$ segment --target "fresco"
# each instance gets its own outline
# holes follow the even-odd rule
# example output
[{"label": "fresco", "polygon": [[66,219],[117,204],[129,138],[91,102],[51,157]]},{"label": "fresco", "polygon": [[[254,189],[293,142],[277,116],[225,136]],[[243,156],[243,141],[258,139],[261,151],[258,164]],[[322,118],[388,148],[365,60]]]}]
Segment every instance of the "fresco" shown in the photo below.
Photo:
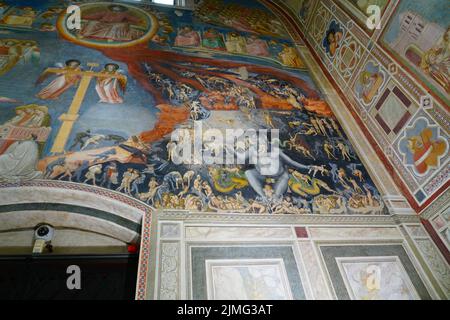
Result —
[{"label": "fresco", "polygon": [[343,36],[343,32],[342,28],[339,23],[333,20],[330,24],[323,40],[322,44],[327,54],[332,58],[336,55],[337,50],[340,48]]},{"label": "fresco", "polygon": [[299,12],[298,12],[300,19],[306,22],[311,13],[312,10],[314,5],[314,1],[312,0],[301,0]]},{"label": "fresco", "polygon": [[432,0],[427,2],[413,1],[401,1],[397,9],[384,33],[383,42],[389,51],[404,64],[408,66],[412,71],[444,101],[448,104],[448,95],[450,92],[449,69],[449,33],[450,19],[447,13],[448,8],[445,2],[437,0]]},{"label": "fresco", "polygon": [[367,30],[367,24],[366,26],[367,19],[371,16],[368,12],[368,7],[372,5],[379,6],[382,15],[390,2],[389,0],[338,0],[339,5],[347,12],[351,15],[356,22],[365,29]]},{"label": "fresco", "polygon": [[0,25],[2,28],[23,29],[31,29],[43,31],[55,31],[55,22],[58,16],[65,8],[58,3],[49,6],[38,8],[34,7],[32,1],[20,1],[14,2],[10,1],[6,2],[2,1],[0,4],[0,15],[1,13]]},{"label": "fresco", "polygon": [[297,0],[293,0],[289,1],[285,1],[285,4],[289,6],[298,16],[303,23],[306,23],[313,7],[315,3],[315,1],[311,0],[301,0],[295,1]]},{"label": "fresco", "polygon": [[21,62],[24,63],[35,63],[39,61],[40,53],[39,49],[35,41],[27,40],[5,39],[0,39],[0,75],[5,73],[12,69],[16,65]]},{"label": "fresco", "polygon": [[[258,24],[241,12],[242,5],[235,2],[206,1],[195,11],[126,3],[80,3],[81,10],[86,13],[79,31],[66,30],[64,21],[68,18],[64,12],[51,20],[55,27],[53,32],[10,25],[0,33],[0,40],[31,43],[0,78],[0,178],[2,182],[17,182],[40,178],[62,180],[109,188],[136,198],[158,208],[210,212],[224,212],[266,214],[380,214],[384,212],[384,205],[376,188],[322,94],[316,88],[291,42],[279,37],[280,28],[268,11],[254,3],[248,7],[265,13],[259,17]],[[276,173],[267,174],[260,165],[245,163],[232,165],[209,164],[197,161],[196,154],[189,158],[190,162],[176,163],[173,158],[180,144],[195,146],[203,135],[196,129],[200,127],[222,131],[279,129],[280,154],[276,160],[282,164]],[[206,19],[204,5],[228,9],[226,15],[233,20],[224,24]],[[31,6],[37,17],[53,8],[61,8],[67,4],[62,1],[44,1]],[[220,147],[204,140],[200,145],[201,151],[219,155]],[[177,141],[170,139],[175,129],[183,129],[186,134]],[[248,152],[252,149],[248,141],[231,143]],[[16,1],[6,2],[9,12],[16,12]]]},{"label": "fresco", "polygon": [[415,173],[420,176],[424,176],[433,169],[438,169],[441,165],[441,159],[447,155],[448,149],[448,140],[440,136],[440,127],[430,125],[426,118],[418,118],[412,125],[406,129],[403,140],[402,138],[399,143],[399,148],[403,155],[405,163],[413,168]]},{"label": "fresco", "polygon": [[289,38],[287,33],[281,22],[269,11],[254,2],[248,2],[242,6],[243,1],[209,0],[201,0],[196,9],[196,17],[207,23],[216,25],[229,27],[238,31],[244,31],[257,34],[276,37]]},{"label": "fresco", "polygon": [[264,261],[255,264],[255,261],[232,260],[224,261],[220,265],[220,261],[211,266],[207,261],[207,266],[211,279],[207,278],[207,282],[210,282],[208,289],[208,299],[221,300],[292,300],[292,294],[290,289],[289,282],[284,265],[280,263],[276,264],[269,260],[264,265]]},{"label": "fresco", "polygon": [[370,105],[379,95],[384,82],[385,76],[379,65],[372,61],[369,61],[365,66],[359,76],[356,82],[355,86],[355,90],[357,94],[359,99],[366,105]]},{"label": "fresco", "polygon": [[59,30],[63,30],[62,34],[70,41],[93,47],[116,47],[131,46],[147,42],[153,37],[157,28],[157,20],[152,16],[147,15],[146,12],[136,7],[122,4],[100,3],[90,3],[80,5],[81,13],[81,29],[67,30],[66,20],[62,15],[58,22],[58,26]]},{"label": "fresco", "polygon": [[[359,261],[354,258],[337,258],[344,261],[339,261],[339,268],[341,272],[349,294],[352,300],[418,300],[419,296],[415,289],[402,264],[398,258],[380,258],[370,261]],[[373,280],[375,275],[380,275],[378,282]]]}]

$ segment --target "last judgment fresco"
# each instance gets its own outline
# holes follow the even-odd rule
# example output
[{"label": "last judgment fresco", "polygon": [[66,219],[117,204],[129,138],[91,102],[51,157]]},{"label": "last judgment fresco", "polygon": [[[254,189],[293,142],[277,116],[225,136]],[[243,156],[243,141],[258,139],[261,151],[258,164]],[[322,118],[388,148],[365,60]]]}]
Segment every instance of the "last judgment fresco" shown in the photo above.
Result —
[{"label": "last judgment fresco", "polygon": [[[264,214],[382,214],[384,205],[375,186],[321,92],[316,88],[294,46],[280,22],[263,6],[255,2],[209,0],[201,1],[195,10],[123,2],[2,1],[0,8],[0,182],[20,184],[35,179],[60,180],[111,189],[136,198],[157,209]],[[201,155],[225,156],[238,150],[244,154],[262,155],[273,149],[275,141],[280,148],[275,160],[280,164],[274,172],[267,172],[260,163],[205,163]],[[247,137],[222,144],[201,135],[212,130],[223,133],[236,132],[278,133],[268,135],[268,144],[257,144]],[[81,26],[69,29],[71,16],[65,9],[74,4],[80,7]],[[181,145],[196,150],[183,162],[175,161]],[[173,140],[174,131],[181,133]]]}]

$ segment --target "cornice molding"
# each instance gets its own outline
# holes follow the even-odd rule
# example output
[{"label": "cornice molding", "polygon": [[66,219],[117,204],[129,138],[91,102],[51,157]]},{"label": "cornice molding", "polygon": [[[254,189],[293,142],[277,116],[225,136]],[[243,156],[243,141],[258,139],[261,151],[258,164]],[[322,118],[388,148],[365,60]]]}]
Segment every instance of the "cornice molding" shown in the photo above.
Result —
[{"label": "cornice molding", "polygon": [[37,180],[26,181],[15,183],[0,183],[0,190],[5,189],[27,188],[34,190],[53,188],[65,190],[70,190],[89,193],[102,198],[106,198],[112,201],[116,201],[135,208],[143,212],[152,211],[153,209],[145,203],[125,194],[112,190],[100,187],[79,183],[55,180],[47,180],[35,179]]},{"label": "cornice molding", "polygon": [[159,210],[153,214],[160,222],[161,220],[182,221],[192,223],[239,224],[260,224],[262,223],[269,224],[304,225],[317,225],[321,224],[326,225],[398,225],[406,223],[420,223],[420,217],[414,214],[372,215],[306,215],[278,215],[256,214],[204,213],[194,213],[186,211],[177,211]]}]

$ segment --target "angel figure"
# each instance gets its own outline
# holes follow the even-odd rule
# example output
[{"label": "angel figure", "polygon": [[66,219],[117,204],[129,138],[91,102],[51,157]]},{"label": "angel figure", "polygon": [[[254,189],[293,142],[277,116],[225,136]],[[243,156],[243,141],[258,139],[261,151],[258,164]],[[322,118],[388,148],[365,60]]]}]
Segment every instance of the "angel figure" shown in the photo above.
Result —
[{"label": "angel figure", "polygon": [[37,80],[36,85],[43,82],[52,75],[56,73],[56,78],[51,82],[37,94],[37,97],[41,99],[48,100],[46,99],[53,100],[58,99],[63,93],[73,86],[77,85],[81,78],[81,74],[76,72],[81,71],[81,62],[77,60],[72,59],[65,62],[65,67],[61,64],[56,64],[56,67],[62,71],[55,73],[49,68],[45,70]]},{"label": "angel figure", "polygon": [[119,87],[124,94],[126,88],[127,80],[126,76],[122,75],[117,64],[110,63],[105,65],[103,70],[99,73],[103,74],[97,78],[96,91],[99,96],[101,104],[102,103],[119,104],[123,103],[123,99],[119,93]]},{"label": "angel figure", "polygon": [[40,52],[36,42],[32,41],[24,40],[26,41],[15,39],[0,39],[0,75],[7,73],[21,61],[25,63],[31,62],[35,63],[39,62],[40,56]]},{"label": "angel figure", "polygon": [[18,103],[18,101],[14,99],[6,97],[0,96],[0,103]]}]

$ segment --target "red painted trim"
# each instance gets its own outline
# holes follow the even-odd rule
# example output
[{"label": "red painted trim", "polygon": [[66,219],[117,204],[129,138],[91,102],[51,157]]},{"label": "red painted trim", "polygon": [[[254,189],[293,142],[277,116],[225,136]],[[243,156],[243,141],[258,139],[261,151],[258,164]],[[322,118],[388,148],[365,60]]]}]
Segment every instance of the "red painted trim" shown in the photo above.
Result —
[{"label": "red painted trim", "polygon": [[450,187],[450,180],[448,181],[436,191],[434,193],[429,199],[425,201],[423,205],[421,207],[421,211],[425,209],[428,205],[430,205],[432,201],[433,201]]},{"label": "red painted trim", "polygon": [[436,245],[443,255],[446,260],[449,265],[450,263],[450,253],[445,244],[440,237],[437,232],[433,227],[429,220],[421,219],[421,221],[425,228],[428,233]]},{"label": "red painted trim", "polygon": [[297,238],[309,238],[308,233],[306,227],[295,227],[295,230]]},{"label": "red painted trim", "polygon": [[367,129],[365,125],[346,96],[328,71],[319,57],[295,21],[285,10],[281,5],[275,3],[270,0],[260,0],[268,7],[279,14],[286,21],[290,24],[291,29],[294,29],[300,36],[326,77],[344,102],[350,112],[363,132],[365,136],[384,165],[389,174],[392,176],[394,181],[403,193],[408,202],[414,210],[418,213],[422,211],[433,201],[445,191],[450,185],[450,181],[436,191],[421,205],[418,204],[416,200],[398,174],[393,166],[383,152],[377,142]]}]

